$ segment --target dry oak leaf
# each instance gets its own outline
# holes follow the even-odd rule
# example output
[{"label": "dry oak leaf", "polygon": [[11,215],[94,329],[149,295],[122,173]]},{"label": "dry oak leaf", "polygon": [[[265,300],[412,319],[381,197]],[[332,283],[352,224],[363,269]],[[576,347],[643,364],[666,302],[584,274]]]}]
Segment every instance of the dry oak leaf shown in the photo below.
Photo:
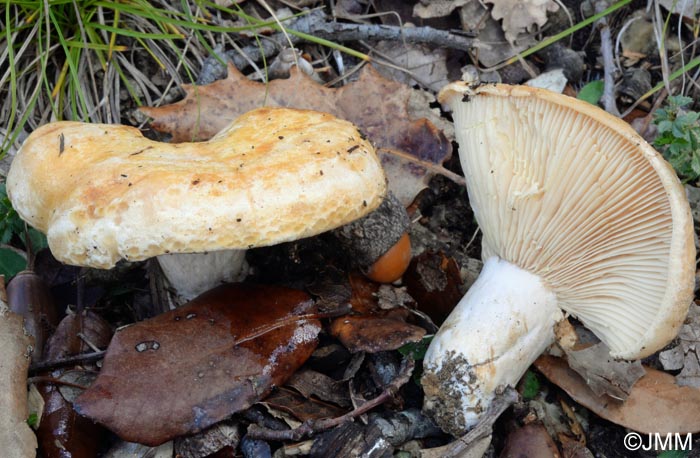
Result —
[{"label": "dry oak leaf", "polygon": [[449,15],[454,10],[471,2],[473,0],[421,0],[414,6],[413,13],[414,16],[424,19],[438,17],[443,17]]},{"label": "dry oak leaf", "polygon": [[108,349],[102,369],[95,383],[73,403],[77,412],[103,424],[125,440],[150,445],[158,445],[178,436],[196,433],[258,401],[295,372],[314,351],[321,326],[315,315],[315,304],[305,292],[282,287],[240,284],[227,284],[213,289],[199,296],[180,308],[123,328],[116,333]]},{"label": "dry oak leaf", "polygon": [[[439,166],[451,156],[452,146],[448,138],[436,124],[439,118],[428,107],[428,102],[418,115],[413,104],[416,97],[415,91],[409,86],[384,78],[369,64],[361,70],[358,80],[339,88],[329,88],[319,84],[295,67],[291,69],[290,78],[272,80],[267,84],[250,80],[233,66],[229,65],[227,78],[203,86],[185,85],[186,97],[181,101],[162,107],[141,107],[141,111],[152,119],[151,126],[158,131],[171,135],[173,142],[208,140],[244,112],[264,106],[281,106],[322,111],[354,123],[380,151],[383,163],[391,159],[416,177],[417,185],[399,185],[411,187],[405,191],[392,187],[390,177],[390,188],[403,204],[410,203],[417,192],[425,186],[430,177],[430,164]],[[407,159],[414,159],[420,164],[405,164]]]},{"label": "dry oak leaf", "polygon": [[543,355],[536,360],[534,365],[549,380],[560,387],[577,402],[607,420],[640,433],[693,433],[700,432],[700,389],[691,387],[677,385],[673,376],[664,372],[645,367],[646,373],[632,388],[626,401],[622,402],[605,395],[599,396],[593,392],[582,377],[571,369],[564,359]]},{"label": "dry oak leaf", "polygon": [[506,38],[510,43],[514,43],[518,35],[525,32],[531,31],[534,24],[540,27],[546,23],[547,19],[547,12],[555,12],[559,9],[559,5],[553,0],[486,0],[486,3],[493,4],[491,15],[496,20],[502,20],[502,27],[505,33]]}]

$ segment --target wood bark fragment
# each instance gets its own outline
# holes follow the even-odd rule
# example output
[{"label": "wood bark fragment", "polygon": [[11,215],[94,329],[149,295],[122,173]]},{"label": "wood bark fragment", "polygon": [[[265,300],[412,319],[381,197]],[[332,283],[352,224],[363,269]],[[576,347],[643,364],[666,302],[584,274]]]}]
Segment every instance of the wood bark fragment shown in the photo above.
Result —
[{"label": "wood bark fragment", "polygon": [[[33,339],[25,334],[21,316],[10,311],[4,302],[0,302],[0,387],[0,413],[0,449],[5,458],[28,458],[36,455],[37,439],[27,423],[28,414],[26,381]],[[4,284],[1,291],[4,293]]]}]

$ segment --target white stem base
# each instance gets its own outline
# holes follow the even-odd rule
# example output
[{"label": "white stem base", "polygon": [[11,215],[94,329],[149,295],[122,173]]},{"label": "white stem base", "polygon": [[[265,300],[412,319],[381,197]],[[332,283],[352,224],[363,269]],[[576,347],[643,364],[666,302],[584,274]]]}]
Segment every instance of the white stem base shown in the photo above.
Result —
[{"label": "white stem base", "polygon": [[438,331],[425,356],[422,383],[425,393],[424,410],[447,432],[459,436],[476,424],[495,396],[498,387],[514,386],[534,360],[554,341],[554,325],[563,318],[554,294],[545,287],[539,277],[496,257],[486,260],[481,274]]},{"label": "white stem base", "polygon": [[245,260],[245,250],[224,250],[204,253],[180,253],[160,255],[157,259],[165,276],[168,280],[172,288],[176,290],[179,297],[187,301],[210,289],[222,283],[240,281],[247,275],[247,264]]}]

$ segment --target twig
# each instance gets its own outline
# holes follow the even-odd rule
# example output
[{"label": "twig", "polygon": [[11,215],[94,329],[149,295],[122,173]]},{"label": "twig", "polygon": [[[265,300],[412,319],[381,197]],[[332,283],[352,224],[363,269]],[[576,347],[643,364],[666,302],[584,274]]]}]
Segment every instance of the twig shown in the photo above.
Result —
[{"label": "twig", "polygon": [[[601,48],[601,53],[603,61],[604,71],[604,91],[601,100],[606,111],[618,117],[621,116],[616,104],[615,87],[615,81],[614,76],[616,69],[613,50],[612,38],[607,16],[602,16],[595,24],[600,28]],[[608,5],[606,0],[600,0],[595,3],[595,8],[597,13],[602,12]]]},{"label": "twig", "polygon": [[517,392],[513,387],[508,386],[492,401],[487,411],[477,425],[467,433],[445,447],[441,447],[440,454],[445,458],[456,458],[460,456],[465,452],[478,440],[491,434],[493,429],[493,425],[504,411],[520,398]]},{"label": "twig", "polygon": [[392,383],[385,387],[381,394],[363,404],[357,408],[339,417],[305,421],[302,425],[296,428],[287,430],[272,430],[252,424],[248,427],[247,436],[252,439],[257,439],[277,441],[298,441],[305,437],[315,433],[323,431],[342,424],[365,413],[392,398],[397,391],[410,379],[415,365],[413,359],[407,358],[402,361],[400,371],[396,378]]},{"label": "twig", "polygon": [[40,383],[58,385],[84,390],[87,388],[86,386],[71,382],[62,380],[54,377],[46,376],[35,376],[27,379],[27,384],[36,384]]},{"label": "twig", "polygon": [[418,158],[414,156],[398,150],[389,148],[380,148],[379,152],[399,157],[407,161],[423,167],[434,173],[442,175],[457,184],[462,186],[466,186],[466,179],[462,176],[449,170],[438,164]]},{"label": "twig", "polygon": [[61,359],[50,361],[43,361],[32,364],[29,369],[29,374],[34,374],[41,372],[48,371],[67,366],[77,365],[81,364],[94,362],[102,358],[107,351],[99,351],[97,352],[86,353]]},{"label": "twig", "polygon": [[429,44],[439,47],[462,50],[485,46],[474,38],[460,34],[428,27],[404,27],[387,25],[367,24],[353,24],[327,21],[323,20],[307,21],[301,20],[294,24],[293,29],[305,33],[321,38],[342,42],[351,41],[369,40],[373,41],[382,40],[400,40],[411,43]]},{"label": "twig", "polygon": [[[426,44],[454,49],[466,50],[471,48],[488,46],[475,39],[461,34],[436,29],[429,27],[402,27],[398,26],[342,23],[329,21],[326,14],[321,10],[315,10],[308,14],[284,23],[286,30],[293,31],[336,42],[371,40],[401,40],[407,42]],[[219,60],[223,58],[232,62],[237,68],[241,70],[247,67],[250,61],[258,62],[263,56],[267,58],[279,52],[282,43],[297,44],[302,39],[292,34],[286,35],[278,33],[266,38],[262,36],[259,42],[242,48],[238,51],[227,51],[218,57],[212,56],[206,59],[203,65],[215,67],[205,78],[199,77],[196,84],[206,84],[223,77],[225,73],[225,68]]]}]

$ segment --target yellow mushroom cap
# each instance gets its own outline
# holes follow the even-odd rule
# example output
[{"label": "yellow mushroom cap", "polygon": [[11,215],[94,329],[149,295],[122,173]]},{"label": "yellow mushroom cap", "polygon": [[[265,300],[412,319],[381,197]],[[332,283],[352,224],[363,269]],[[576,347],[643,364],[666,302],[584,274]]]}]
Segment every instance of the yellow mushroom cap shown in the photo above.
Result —
[{"label": "yellow mushroom cap", "polygon": [[51,251],[57,259],[69,264],[108,268],[121,259],[136,261],[167,253],[185,253],[248,248],[275,244],[318,234],[345,224],[370,212],[380,204],[386,191],[386,180],[373,148],[352,124],[325,113],[284,108],[261,108],[244,114],[208,142],[169,144],[145,139],[137,129],[125,126],[62,122],[47,124],[31,134],[15,157],[7,178],[8,195],[19,215],[32,226],[46,233]]}]

